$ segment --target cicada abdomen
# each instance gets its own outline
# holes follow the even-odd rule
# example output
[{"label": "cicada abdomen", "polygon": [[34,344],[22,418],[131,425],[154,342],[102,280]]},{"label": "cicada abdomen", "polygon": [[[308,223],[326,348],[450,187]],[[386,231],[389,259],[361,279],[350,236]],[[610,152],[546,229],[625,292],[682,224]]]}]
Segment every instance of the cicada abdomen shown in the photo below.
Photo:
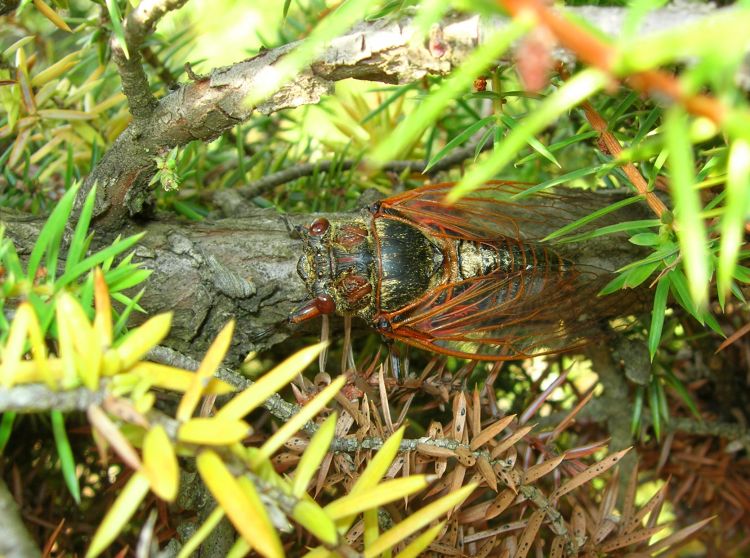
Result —
[{"label": "cicada abdomen", "polygon": [[585,344],[600,331],[598,321],[618,313],[622,307],[596,295],[608,279],[608,274],[566,258],[523,231],[530,229],[548,231],[566,222],[559,196],[546,195],[531,202],[514,202],[510,196],[519,190],[511,184],[492,183],[449,206],[443,201],[452,184],[422,187],[379,202],[355,219],[334,224],[319,218],[308,228],[298,229],[306,245],[297,269],[313,298],[290,316],[294,323],[322,314],[356,315],[367,321],[385,337],[444,354],[479,360],[507,360],[572,350]]}]

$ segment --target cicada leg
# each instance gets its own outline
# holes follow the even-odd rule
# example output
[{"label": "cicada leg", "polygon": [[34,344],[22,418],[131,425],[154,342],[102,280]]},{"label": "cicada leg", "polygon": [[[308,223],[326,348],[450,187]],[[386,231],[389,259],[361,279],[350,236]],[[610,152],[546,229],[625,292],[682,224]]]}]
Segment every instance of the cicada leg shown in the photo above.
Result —
[{"label": "cicada leg", "polygon": [[344,373],[349,370],[355,371],[356,367],[354,362],[354,358],[351,341],[351,316],[344,316],[344,341],[342,350],[341,367],[341,372]]},{"label": "cicada leg", "polygon": [[[320,338],[321,342],[328,342],[330,335],[330,323],[328,315],[324,314],[321,320],[321,333]],[[321,352],[318,359],[320,372],[325,372],[326,368],[328,353],[328,347],[326,346]]]},{"label": "cicada leg", "polygon": [[295,324],[323,315],[333,314],[335,311],[335,304],[332,298],[327,295],[319,295],[293,311],[288,318],[289,322]]}]

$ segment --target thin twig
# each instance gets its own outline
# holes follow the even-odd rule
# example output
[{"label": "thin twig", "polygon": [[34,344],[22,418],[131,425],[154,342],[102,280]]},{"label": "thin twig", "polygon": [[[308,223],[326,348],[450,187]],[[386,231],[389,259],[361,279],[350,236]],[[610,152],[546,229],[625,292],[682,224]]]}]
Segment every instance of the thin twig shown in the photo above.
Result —
[{"label": "thin twig", "polygon": [[[613,157],[618,157],[622,151],[622,147],[613,133],[609,130],[606,122],[596,110],[588,101],[584,101],[581,105],[587,119],[594,130],[598,132],[606,150]],[[643,195],[648,205],[656,215],[660,219],[667,210],[666,206],[654,192],[649,190],[647,182],[633,163],[628,162],[623,165],[623,170],[630,181],[639,194]]]},{"label": "thin twig", "polygon": [[34,413],[46,411],[53,409],[65,412],[76,410],[84,410],[92,404],[101,404],[106,396],[108,382],[104,381],[98,391],[92,391],[86,388],[80,388],[56,391],[49,389],[45,384],[28,384],[18,385],[8,389],[0,389],[0,412],[10,411],[20,413]]},{"label": "thin twig", "polygon": [[127,98],[129,109],[132,115],[136,126],[145,125],[151,117],[158,103],[151,91],[147,76],[141,62],[141,48],[145,40],[153,31],[158,21],[167,13],[183,6],[187,0],[143,0],[128,16],[124,25],[124,30],[127,52],[114,36],[111,42],[113,57],[122,81],[123,91]]},{"label": "thin twig", "polygon": [[[348,170],[361,163],[357,160],[332,161],[328,160],[314,163],[301,164],[266,176],[237,189],[240,194],[248,198],[265,195],[275,187],[318,172],[327,172],[332,168],[343,171]],[[410,160],[392,161],[382,166],[382,170],[386,172],[392,172],[400,174],[406,172],[425,175],[431,177],[462,163],[475,155],[478,147],[474,144],[455,150],[439,161],[426,172],[427,163],[423,160]],[[480,148],[482,152],[491,149],[493,145],[492,141],[488,141]]]}]

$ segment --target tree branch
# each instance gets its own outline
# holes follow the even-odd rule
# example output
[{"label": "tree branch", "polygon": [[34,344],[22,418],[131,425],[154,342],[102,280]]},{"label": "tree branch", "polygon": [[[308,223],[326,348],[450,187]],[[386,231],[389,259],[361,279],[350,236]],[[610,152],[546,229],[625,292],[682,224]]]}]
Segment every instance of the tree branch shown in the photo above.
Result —
[{"label": "tree branch", "polygon": [[[227,67],[215,69],[206,77],[184,85],[158,102],[148,117],[128,128],[115,142],[87,179],[77,199],[79,207],[91,186],[98,184],[95,214],[100,226],[115,230],[130,216],[140,213],[149,199],[149,181],[155,170],[155,156],[194,140],[209,141],[248,119],[255,111],[266,114],[287,108],[316,103],[331,90],[335,81],[348,78],[394,83],[413,82],[429,74],[445,75],[462,62],[488,34],[507,25],[507,20],[498,17],[483,23],[477,16],[464,18],[448,20],[432,33],[442,41],[439,49],[429,48],[432,41],[414,42],[415,30],[409,21],[376,20],[359,25],[347,34],[333,40],[329,49],[292,81],[256,107],[247,106],[245,100],[259,85],[282,57],[300,43],[294,43],[261,53],[255,57]],[[686,10],[670,7],[650,12],[643,20],[642,29],[649,31],[668,28],[701,17],[715,8]],[[616,36],[624,24],[627,10],[618,8],[574,9],[570,12],[581,15],[594,26]],[[135,45],[139,43],[161,14],[151,7],[158,2],[147,2],[148,6],[135,11],[130,15],[137,23],[131,31]],[[570,53],[560,50],[553,54],[559,60],[570,63],[573,59]],[[178,0],[162,4],[171,8],[181,4]]]},{"label": "tree branch", "polygon": [[[318,172],[327,172],[332,168],[343,171],[351,169],[361,162],[356,160],[339,160],[300,164],[268,175],[236,189],[238,193],[247,198],[265,195],[275,187]],[[394,172],[399,174],[407,171],[411,173],[423,173],[427,176],[432,177],[461,163],[474,156],[477,150],[477,146],[473,144],[455,150],[435,164],[426,172],[427,163],[423,160],[414,160],[392,161],[381,168],[387,172]],[[480,151],[485,151],[492,148],[494,143],[490,140],[485,142]]]},{"label": "tree branch", "polygon": [[[151,315],[167,311],[173,312],[172,328],[166,346],[200,360],[214,338],[231,316],[237,320],[237,327],[230,351],[230,363],[240,362],[251,350],[265,350],[299,333],[318,334],[319,323],[309,323],[289,327],[287,320],[290,312],[309,298],[305,286],[296,271],[297,261],[303,253],[302,241],[290,237],[284,218],[273,210],[254,209],[239,217],[198,223],[187,223],[176,220],[156,220],[141,226],[130,225],[115,233],[125,235],[147,232],[135,250],[135,260],[152,271],[139,304]],[[613,271],[641,257],[643,249],[616,237],[601,237],[585,243],[555,245],[552,249],[562,257],[604,271]],[[16,213],[0,211],[0,219],[5,226],[7,237],[12,240],[21,254],[29,254],[43,224],[43,220],[32,220]],[[570,220],[621,199],[618,195],[571,191],[565,194],[565,204],[560,204],[559,210]],[[542,238],[569,221],[561,219],[530,223],[524,231],[529,237]],[[644,218],[644,208],[632,204],[618,211],[617,219],[634,220]],[[292,225],[310,225],[315,215],[291,215],[286,218]],[[108,244],[116,235],[105,236],[99,230],[95,242],[100,246]],[[326,215],[332,221],[353,217],[353,213]],[[614,294],[611,299],[614,306],[628,295]],[[139,314],[134,317],[134,323],[144,320],[146,316]],[[341,331],[340,321],[334,321],[334,331]],[[354,320],[355,327],[363,327],[363,321]],[[519,211],[535,201],[531,198]]]},{"label": "tree branch", "polygon": [[182,7],[188,0],[144,0],[129,14],[124,26],[124,30],[127,52],[119,41],[114,36],[111,42],[113,59],[117,67],[122,83],[123,91],[128,101],[129,109],[133,118],[135,128],[140,128],[148,124],[158,103],[151,91],[147,76],[141,62],[141,48],[145,40],[153,31],[158,21],[168,12]]}]

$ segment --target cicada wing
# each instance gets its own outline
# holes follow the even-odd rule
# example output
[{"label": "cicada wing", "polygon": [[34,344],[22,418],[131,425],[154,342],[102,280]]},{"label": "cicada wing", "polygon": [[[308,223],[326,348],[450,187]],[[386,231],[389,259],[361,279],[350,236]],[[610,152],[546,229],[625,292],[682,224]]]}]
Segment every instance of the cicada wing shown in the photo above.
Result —
[{"label": "cicada wing", "polygon": [[603,333],[601,320],[616,312],[610,299],[597,298],[596,294],[603,284],[602,278],[594,272],[575,269],[555,271],[537,269],[530,271],[522,271],[509,275],[492,274],[437,288],[416,304],[389,315],[393,327],[388,336],[412,345],[438,352],[464,358],[483,360],[509,360],[563,352],[580,348]]},{"label": "cicada wing", "polygon": [[522,240],[537,240],[553,232],[562,226],[596,210],[599,206],[590,194],[572,191],[562,194],[542,192],[522,199],[512,198],[526,189],[528,185],[497,181],[488,183],[450,205],[446,203],[445,198],[455,184],[447,183],[421,187],[386,199],[381,202],[379,211],[383,214],[398,216],[425,229],[429,234],[442,237],[483,241],[495,239],[501,236]]}]

